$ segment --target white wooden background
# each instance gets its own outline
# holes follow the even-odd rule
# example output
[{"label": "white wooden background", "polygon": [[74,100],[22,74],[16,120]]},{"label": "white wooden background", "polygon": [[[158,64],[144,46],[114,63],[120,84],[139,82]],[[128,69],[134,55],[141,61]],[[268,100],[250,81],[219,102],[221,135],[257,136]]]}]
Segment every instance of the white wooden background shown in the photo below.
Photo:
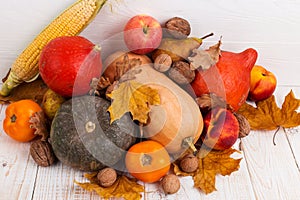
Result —
[{"label": "white wooden background", "polygon": [[[255,48],[259,54],[257,64],[263,65],[277,76],[278,86],[275,92],[278,102],[281,103],[291,88],[300,99],[300,83],[299,79],[300,57],[298,49],[300,45],[300,1],[294,0],[248,0],[244,1],[232,0],[212,0],[208,1],[200,0],[175,0],[171,1],[163,0],[110,0],[109,2],[82,34],[95,43],[103,45],[103,58],[110,52],[107,42],[116,39],[128,19],[134,15],[143,13],[151,15],[163,23],[171,17],[176,16],[184,17],[192,23],[192,36],[202,36],[213,31],[215,36],[206,40],[203,46],[208,46],[217,41],[221,35],[223,37],[223,50],[238,52],[250,47]],[[146,193],[142,195],[144,199],[231,199],[300,199],[300,127],[287,130],[281,129],[276,138],[276,147],[272,142],[273,131],[267,132],[253,132],[240,142],[243,152],[240,170],[227,177],[217,177],[216,187],[218,191],[206,196],[194,188],[190,177],[181,178],[181,189],[177,194],[166,196],[157,191],[161,190],[154,184],[146,185]],[[74,170],[60,164],[47,168],[37,167],[29,155],[29,144],[18,143],[12,140],[0,129],[0,200],[29,199],[41,199],[45,200],[60,199],[97,199],[96,195],[85,192],[73,183],[73,179],[82,180],[82,172]],[[27,45],[50,21],[71,4],[75,0],[42,0],[29,0],[25,1],[13,0],[8,1],[0,0],[0,76],[4,76],[15,58]],[[5,107],[0,106],[0,124],[3,120]]]}]

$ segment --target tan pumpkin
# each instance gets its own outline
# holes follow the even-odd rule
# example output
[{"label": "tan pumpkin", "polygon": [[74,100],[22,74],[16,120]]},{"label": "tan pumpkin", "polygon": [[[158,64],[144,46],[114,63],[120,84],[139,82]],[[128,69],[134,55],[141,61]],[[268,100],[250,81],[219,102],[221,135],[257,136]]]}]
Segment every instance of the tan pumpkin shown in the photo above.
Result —
[{"label": "tan pumpkin", "polygon": [[203,129],[203,119],[199,108],[193,98],[165,75],[155,70],[150,63],[133,69],[140,72],[135,75],[137,81],[147,85],[158,90],[161,100],[161,104],[158,106],[152,106],[150,114],[150,123],[144,127],[144,136],[160,143],[165,146],[165,147],[169,153],[180,153],[187,149],[189,142],[195,143],[198,139]]}]

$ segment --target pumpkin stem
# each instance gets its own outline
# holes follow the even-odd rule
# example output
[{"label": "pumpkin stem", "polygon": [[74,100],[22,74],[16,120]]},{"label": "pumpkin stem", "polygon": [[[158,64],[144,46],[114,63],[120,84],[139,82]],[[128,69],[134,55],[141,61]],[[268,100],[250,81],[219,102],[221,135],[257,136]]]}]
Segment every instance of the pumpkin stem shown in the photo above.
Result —
[{"label": "pumpkin stem", "polygon": [[193,151],[193,155],[196,155],[198,151],[195,146],[193,142],[193,137],[185,137],[187,138],[183,139],[182,143],[182,147],[185,148],[189,148]]},{"label": "pumpkin stem", "polygon": [[13,114],[10,119],[12,123],[16,122],[17,118],[15,114]]},{"label": "pumpkin stem", "polygon": [[85,128],[88,133],[90,133],[94,131],[96,127],[95,123],[94,123],[90,121],[89,121],[85,124]]},{"label": "pumpkin stem", "polygon": [[210,33],[200,38],[202,40],[214,35],[214,33]]},{"label": "pumpkin stem", "polygon": [[142,123],[139,123],[139,128],[140,134],[139,132],[140,135],[139,136],[142,141],[144,134],[143,130],[143,126]]},{"label": "pumpkin stem", "polygon": [[151,156],[147,154],[143,154],[141,157],[141,162],[143,166],[151,165],[152,159],[152,157]]}]

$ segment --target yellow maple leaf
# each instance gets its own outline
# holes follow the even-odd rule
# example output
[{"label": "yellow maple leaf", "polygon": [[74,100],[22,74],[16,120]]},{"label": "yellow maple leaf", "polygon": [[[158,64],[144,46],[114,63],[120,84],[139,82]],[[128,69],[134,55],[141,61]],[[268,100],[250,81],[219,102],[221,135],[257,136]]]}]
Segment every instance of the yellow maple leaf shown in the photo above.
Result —
[{"label": "yellow maple leaf", "polygon": [[198,153],[197,156],[199,160],[199,164],[198,168],[195,172],[191,173],[187,173],[182,171],[178,165],[178,163],[174,163],[174,172],[176,175],[187,176],[192,176],[194,181],[194,186],[198,188],[206,194],[210,193],[216,190],[215,185],[215,177],[219,174],[224,176],[229,175],[233,172],[238,170],[241,159],[236,159],[229,157],[234,153],[239,151],[231,148],[221,151],[210,150],[203,148],[201,148]]},{"label": "yellow maple leaf", "polygon": [[300,124],[300,114],[296,111],[300,105],[300,99],[296,99],[293,92],[292,91],[286,96],[283,104],[281,109],[277,106],[274,95],[267,99],[256,103],[256,108],[246,103],[242,105],[238,112],[239,113],[246,117],[249,122],[251,129],[256,130],[273,130],[279,127],[289,128],[299,126]]},{"label": "yellow maple leaf", "polygon": [[148,118],[148,114],[150,111],[149,105],[160,105],[160,98],[159,94],[157,90],[137,82],[133,80],[129,80],[121,83],[117,89],[115,89],[111,94],[107,95],[114,100],[111,105],[108,109],[111,119],[111,123],[116,120],[121,118],[126,112],[131,112],[132,116],[133,116],[133,120],[137,120],[142,123],[146,123]]},{"label": "yellow maple leaf", "polygon": [[101,197],[105,199],[108,199],[114,197],[121,197],[125,199],[126,200],[139,200],[141,197],[141,192],[144,192],[144,188],[142,185],[138,184],[136,180],[127,178],[127,177],[123,175],[118,177],[116,181],[112,186],[108,187],[101,187],[97,182],[97,173],[93,173],[89,174],[85,174],[85,177],[91,182],[82,183],[75,181],[74,182],[81,187],[86,190],[91,192],[94,191]]}]

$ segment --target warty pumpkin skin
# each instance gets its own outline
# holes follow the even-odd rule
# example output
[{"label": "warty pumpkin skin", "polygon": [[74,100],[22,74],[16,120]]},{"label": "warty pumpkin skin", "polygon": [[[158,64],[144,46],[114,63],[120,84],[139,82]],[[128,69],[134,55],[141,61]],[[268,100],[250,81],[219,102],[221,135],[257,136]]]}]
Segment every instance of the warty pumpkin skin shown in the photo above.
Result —
[{"label": "warty pumpkin skin", "polygon": [[131,146],[135,141],[135,127],[129,115],[124,115],[121,119],[110,124],[109,114],[107,110],[110,104],[108,101],[102,98],[94,96],[81,96],[79,97],[75,97],[63,103],[54,118],[51,127],[50,140],[55,154],[60,161],[65,164],[78,169],[86,171],[93,171],[101,169],[107,166],[113,166],[119,161],[126,152],[125,150]]}]

